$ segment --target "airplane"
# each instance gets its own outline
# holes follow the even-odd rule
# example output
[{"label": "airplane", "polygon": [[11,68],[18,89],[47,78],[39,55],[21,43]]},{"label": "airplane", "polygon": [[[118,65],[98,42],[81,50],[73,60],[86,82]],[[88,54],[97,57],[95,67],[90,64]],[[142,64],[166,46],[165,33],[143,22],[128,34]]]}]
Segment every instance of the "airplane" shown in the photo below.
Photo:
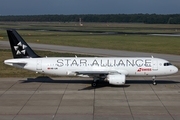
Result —
[{"label": "airplane", "polygon": [[34,71],[37,73],[49,74],[61,76],[72,76],[89,77],[93,78],[92,84],[91,85],[92,87],[96,87],[99,80],[108,81],[110,85],[111,84],[116,85],[124,85],[126,81],[126,77],[131,76],[145,76],[152,77],[152,84],[155,85],[157,84],[155,80],[156,77],[159,76],[171,75],[174,74],[178,72],[178,68],[170,63],[169,61],[163,59],[151,57],[76,57],[78,56],[72,57],[41,57],[34,52],[31,48],[18,33],[13,29],[9,29],[11,30],[7,30],[7,32],[12,52],[14,59],[9,59],[4,61],[5,64],[15,67],[25,69],[32,71]]}]

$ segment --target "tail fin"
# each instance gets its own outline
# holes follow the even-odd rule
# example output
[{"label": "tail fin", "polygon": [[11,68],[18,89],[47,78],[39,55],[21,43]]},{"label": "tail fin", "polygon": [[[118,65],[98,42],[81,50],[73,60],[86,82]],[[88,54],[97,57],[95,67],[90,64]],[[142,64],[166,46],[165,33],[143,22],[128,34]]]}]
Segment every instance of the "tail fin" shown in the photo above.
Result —
[{"label": "tail fin", "polygon": [[39,57],[30,47],[23,39],[16,31],[17,30],[13,30],[14,29],[10,30],[7,30],[7,32],[9,39],[10,44],[14,59],[15,58],[35,58]]}]

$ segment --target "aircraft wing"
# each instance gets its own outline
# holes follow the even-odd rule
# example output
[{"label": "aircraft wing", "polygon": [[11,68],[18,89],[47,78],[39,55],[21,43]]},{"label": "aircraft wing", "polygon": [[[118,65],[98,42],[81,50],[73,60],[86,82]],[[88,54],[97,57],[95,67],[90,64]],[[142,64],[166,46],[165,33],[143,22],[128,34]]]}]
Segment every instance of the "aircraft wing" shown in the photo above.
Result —
[{"label": "aircraft wing", "polygon": [[76,75],[79,76],[85,75],[93,77],[91,76],[105,76],[109,74],[121,74],[117,71],[75,71]]}]

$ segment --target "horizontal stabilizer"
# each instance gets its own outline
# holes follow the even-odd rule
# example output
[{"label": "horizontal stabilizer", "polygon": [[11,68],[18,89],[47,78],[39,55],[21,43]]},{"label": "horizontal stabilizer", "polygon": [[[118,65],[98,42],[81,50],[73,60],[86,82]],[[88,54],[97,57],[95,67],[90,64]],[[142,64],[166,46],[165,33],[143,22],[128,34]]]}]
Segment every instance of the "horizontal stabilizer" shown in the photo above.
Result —
[{"label": "horizontal stabilizer", "polygon": [[26,62],[19,61],[15,59],[8,59],[10,60],[5,60],[4,63],[8,65],[15,66],[13,65],[24,66],[28,63]]}]

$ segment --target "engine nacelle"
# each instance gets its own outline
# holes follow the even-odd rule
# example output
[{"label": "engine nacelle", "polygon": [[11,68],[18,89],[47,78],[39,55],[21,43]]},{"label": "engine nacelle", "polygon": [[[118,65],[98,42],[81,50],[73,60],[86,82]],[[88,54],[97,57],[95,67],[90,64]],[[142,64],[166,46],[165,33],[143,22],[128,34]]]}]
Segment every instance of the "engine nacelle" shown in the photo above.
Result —
[{"label": "engine nacelle", "polygon": [[118,85],[124,85],[125,83],[125,75],[115,74],[113,75],[108,75],[107,78],[108,82],[109,80],[109,84]]}]

